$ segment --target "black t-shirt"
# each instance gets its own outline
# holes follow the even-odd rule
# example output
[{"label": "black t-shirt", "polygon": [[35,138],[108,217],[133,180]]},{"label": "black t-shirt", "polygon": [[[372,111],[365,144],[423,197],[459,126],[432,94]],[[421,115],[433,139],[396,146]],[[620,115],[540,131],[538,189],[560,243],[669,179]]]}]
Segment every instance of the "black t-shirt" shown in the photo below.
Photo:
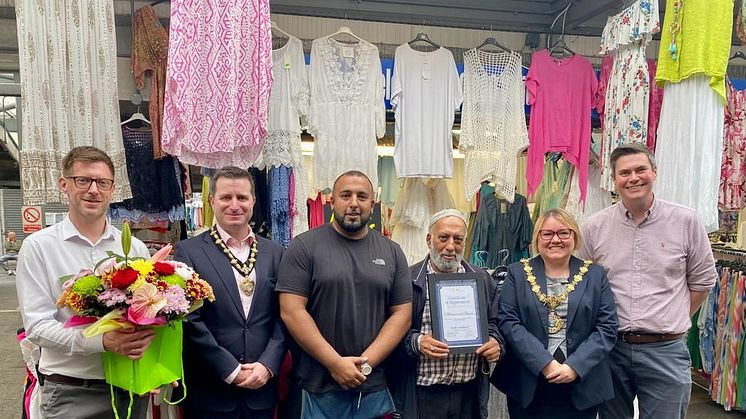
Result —
[{"label": "black t-shirt", "polygon": [[[307,309],[324,338],[342,356],[360,356],[377,336],[388,315],[388,307],[410,302],[412,298],[412,288],[406,259],[399,245],[371,230],[364,239],[352,240],[340,234],[329,223],[295,237],[285,252],[280,265],[276,290],[308,297]],[[301,352],[296,371],[302,387],[309,391],[319,393],[341,389],[325,367],[305,352]],[[386,389],[385,377],[379,365],[367,378],[366,382],[356,389],[365,392]]]}]

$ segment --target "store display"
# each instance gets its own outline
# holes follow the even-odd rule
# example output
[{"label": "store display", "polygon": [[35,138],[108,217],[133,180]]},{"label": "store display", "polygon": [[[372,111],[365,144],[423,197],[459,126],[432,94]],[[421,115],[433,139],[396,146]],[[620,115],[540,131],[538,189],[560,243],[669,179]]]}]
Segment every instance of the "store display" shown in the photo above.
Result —
[{"label": "store display", "polygon": [[[662,28],[656,80],[658,84],[679,82],[697,74],[703,74],[709,77],[708,83],[724,102],[726,96],[725,75],[731,45],[734,0],[687,0],[685,1],[667,1],[664,22]],[[671,45],[673,40],[676,46],[678,58],[674,59],[669,49],[663,46]],[[678,13],[673,11],[679,7]],[[674,40],[673,31],[676,35]]]},{"label": "store display", "polygon": [[429,250],[425,238],[429,231],[429,221],[431,216],[441,210],[454,207],[453,200],[448,191],[443,179],[406,178],[404,181],[389,223],[394,227],[391,239],[400,245],[410,265],[422,259],[423,255],[427,254]]},{"label": "store display", "polygon": [[512,203],[516,187],[516,175],[518,154],[528,145],[528,134],[526,126],[523,96],[524,88],[520,55],[513,52],[492,53],[474,49],[464,52],[464,67],[463,80],[464,102],[461,121],[461,131],[459,139],[459,148],[465,153],[464,188],[466,199],[470,200],[479,189],[482,181],[493,182],[500,197]]},{"label": "store display", "polygon": [[610,159],[611,152],[618,146],[632,142],[639,142],[647,144],[650,85],[649,72],[646,57],[646,46],[660,29],[657,1],[637,0],[618,14],[609,18],[603,32],[600,51],[601,55],[614,54],[613,65],[606,89],[602,142],[601,163],[602,170],[601,187],[609,192],[614,190],[613,174],[611,170]]},{"label": "store display", "polygon": [[[509,202],[496,196],[494,187],[488,184],[483,184],[480,190],[480,206],[476,216],[472,249],[472,261],[478,262],[476,258],[479,251],[487,251],[483,266],[492,269],[500,265],[505,265],[516,262],[525,257],[529,256],[528,251],[531,241],[533,226],[524,196],[515,193],[514,202]],[[504,249],[507,251],[507,256],[501,256],[500,252]]]},{"label": "store display", "polygon": [[655,78],[657,70],[657,61],[650,59],[647,60],[650,84],[650,88],[648,112],[648,124],[647,145],[648,149],[654,153],[656,149],[657,134],[663,98],[663,88],[655,82]]},{"label": "store display", "polygon": [[722,100],[710,85],[710,76],[696,75],[678,83],[666,83],[656,146],[657,178],[655,185],[655,193],[656,197],[683,205],[695,210],[708,232],[718,229],[717,219],[718,193],[720,181],[724,122],[724,108]]},{"label": "store display", "polygon": [[579,174],[577,170],[573,170],[565,209],[574,217],[579,226],[582,226],[583,222],[593,214],[613,204],[611,194],[600,187],[601,179],[601,175],[598,166],[591,164],[589,168],[589,174],[588,181],[589,187],[585,202],[580,202],[579,189],[576,185],[579,183]]},{"label": "store display", "polygon": [[153,6],[147,5],[136,11],[133,20],[133,34],[131,56],[132,75],[138,90],[144,90],[146,75],[150,74],[150,91],[148,107],[148,114],[152,127],[153,157],[157,159],[166,156],[161,147],[161,135],[163,123],[163,110],[166,76],[166,69],[168,49],[168,33],[159,20]]},{"label": "store display", "polygon": [[113,3],[109,2],[74,2],[70,4],[54,1],[18,0],[16,4],[15,13],[19,43],[18,49],[21,73],[22,119],[24,133],[20,156],[21,183],[24,203],[30,205],[65,202],[67,197],[58,188],[61,159],[72,149],[78,146],[94,146],[106,152],[113,161],[117,186],[113,193],[112,202],[119,202],[132,196],[127,174],[125,153],[121,135],[117,83],[116,50]]},{"label": "store display", "polygon": [[723,151],[720,172],[720,183],[718,197],[718,209],[726,211],[739,210],[744,206],[744,187],[746,187],[746,134],[744,120],[746,116],[746,91],[737,91],[729,81],[727,87],[727,101],[724,108],[724,116]]},{"label": "store display", "polygon": [[269,109],[267,129],[268,133],[261,153],[254,166],[262,169],[266,167],[275,168],[283,166],[292,170],[294,196],[291,201],[292,210],[288,214],[292,219],[291,238],[307,230],[308,220],[306,205],[308,178],[301,150],[301,121],[307,118],[310,101],[310,90],[304,56],[302,42],[295,37],[289,36],[286,43],[281,47],[272,51],[273,66],[272,71],[274,81],[269,103]]},{"label": "store display", "polygon": [[395,113],[395,142],[394,159],[398,177],[444,177],[449,178],[453,176],[452,150],[453,148],[452,131],[455,114],[463,101],[460,81],[452,53],[447,49],[442,47],[430,52],[415,51],[408,43],[396,47],[391,92],[391,103]]},{"label": "store display", "polygon": [[214,168],[230,165],[246,168],[255,161],[262,148],[266,130],[269,97],[272,86],[272,67],[269,0],[228,0],[220,3],[197,0],[172,0],[170,9],[169,46],[166,87],[164,101],[164,121],[161,143],[164,151],[177,157],[185,163]]},{"label": "store display", "polygon": [[528,157],[526,176],[529,195],[533,194],[542,183],[544,156],[546,152],[561,152],[564,158],[579,169],[580,200],[584,201],[586,195],[591,133],[591,109],[598,83],[595,72],[587,59],[579,55],[575,55],[562,59],[551,57],[545,49],[534,52],[526,81],[529,103],[532,107],[530,116]]},{"label": "store display", "polygon": [[[372,180],[375,201],[368,227],[396,241],[411,264],[428,254],[428,219],[439,210],[452,207],[468,216],[463,259],[489,270],[529,257],[534,219],[550,208],[565,208],[582,226],[591,215],[611,205],[615,186],[609,160],[614,148],[632,142],[644,143],[656,155],[655,197],[692,208],[711,234],[716,259],[724,242],[740,247],[746,240],[746,223],[737,223],[737,212],[746,213],[746,91],[738,78],[745,62],[727,59],[731,52],[733,9],[737,8],[735,35],[746,43],[746,5],[729,0],[668,0],[662,26],[657,0],[635,0],[597,8],[612,13],[601,36],[596,25],[586,37],[578,37],[578,5],[569,4],[555,17],[547,40],[504,33],[501,27],[474,50],[459,49],[487,32],[387,23],[362,22],[360,11],[342,24],[355,26],[364,40],[345,26],[335,33],[315,39],[341,20],[272,14],[289,32],[270,22],[269,0],[172,0],[160,8],[149,5],[127,14],[126,26],[132,25],[131,62],[126,62],[129,37],[115,39],[115,8],[105,2],[56,2],[49,0],[16,0],[22,98],[5,98],[6,116],[22,115],[23,125],[5,144],[18,146],[23,200],[32,205],[64,200],[58,189],[61,157],[73,146],[95,145],[114,159],[116,186],[109,216],[112,223],[127,220],[152,249],[211,227],[215,215],[210,204],[210,174],[229,164],[248,169],[255,183],[251,231],[287,247],[298,234],[332,222],[331,187],[343,171],[360,170]],[[746,310],[746,252],[717,262],[720,279],[695,317],[687,341],[696,375],[709,381],[711,398],[728,410],[746,409]],[[489,417],[508,417],[505,394],[490,390]],[[201,167],[201,192],[192,193],[188,163]],[[649,43],[661,30],[658,61],[647,58]],[[414,41],[428,43],[427,51],[412,48]],[[292,401],[279,399],[279,416]],[[65,215],[55,208],[47,223]],[[14,200],[4,212],[18,214]],[[441,45],[429,40],[425,30],[436,36]],[[545,40],[551,50],[536,48]],[[415,40],[399,45],[419,31]],[[3,118],[0,126],[14,127]],[[487,44],[500,51],[484,51]]]},{"label": "store display", "polygon": [[151,130],[134,129],[123,125],[122,134],[127,160],[127,170],[132,191],[133,197],[122,202],[110,204],[109,213],[112,220],[119,222],[127,220],[138,222],[145,219],[151,222],[183,220],[185,216],[184,203],[184,197],[179,186],[181,172],[173,157],[168,156],[156,161],[153,156],[153,135]]},{"label": "store display", "polygon": [[331,187],[338,176],[349,170],[360,170],[369,177],[373,185],[377,185],[377,139],[385,135],[384,87],[378,48],[374,45],[361,39],[354,44],[338,42],[330,36],[313,40],[311,51],[311,60],[309,74],[311,93],[308,121],[308,131],[314,138],[314,189],[321,190]]}]

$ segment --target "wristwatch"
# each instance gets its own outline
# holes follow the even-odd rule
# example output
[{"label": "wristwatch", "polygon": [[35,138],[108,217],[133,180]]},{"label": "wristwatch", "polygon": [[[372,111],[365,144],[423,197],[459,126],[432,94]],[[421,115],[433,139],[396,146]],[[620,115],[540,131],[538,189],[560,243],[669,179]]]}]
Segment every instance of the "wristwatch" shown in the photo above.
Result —
[{"label": "wristwatch", "polygon": [[372,371],[372,367],[366,362],[360,365],[360,371],[364,374],[362,375],[368,376]]}]

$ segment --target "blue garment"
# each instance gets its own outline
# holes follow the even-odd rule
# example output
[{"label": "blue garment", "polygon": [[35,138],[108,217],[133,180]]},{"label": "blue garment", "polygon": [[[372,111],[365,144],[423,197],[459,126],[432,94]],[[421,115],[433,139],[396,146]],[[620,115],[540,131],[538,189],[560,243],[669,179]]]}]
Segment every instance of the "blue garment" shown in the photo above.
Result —
[{"label": "blue garment", "polygon": [[289,192],[291,168],[282,165],[275,167],[270,167],[268,176],[269,180],[270,214],[270,219],[272,235],[272,240],[280,244],[284,247],[288,246],[291,239],[291,235],[290,231],[292,222],[290,218],[290,207]]},{"label": "blue garment", "polygon": [[335,418],[360,419],[379,418],[393,411],[394,407],[393,399],[387,389],[366,393],[361,392],[353,390],[333,391],[322,393],[313,393],[302,389],[302,404],[301,419]]},{"label": "blue garment", "polygon": [[[721,288],[718,280],[709,294],[707,298],[706,312],[700,313],[700,316],[704,316],[704,327],[700,332],[700,346],[702,354],[702,361],[703,369],[706,373],[711,374],[714,367],[714,352],[716,333],[716,327],[717,297]],[[722,268],[718,268],[720,271]]]}]

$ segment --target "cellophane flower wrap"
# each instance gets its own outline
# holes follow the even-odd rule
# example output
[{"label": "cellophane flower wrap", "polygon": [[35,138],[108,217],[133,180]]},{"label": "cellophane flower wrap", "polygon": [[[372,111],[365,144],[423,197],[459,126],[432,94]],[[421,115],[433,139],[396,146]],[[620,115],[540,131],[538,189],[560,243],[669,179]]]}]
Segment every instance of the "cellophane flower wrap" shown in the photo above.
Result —
[{"label": "cellophane flower wrap", "polygon": [[63,278],[62,292],[56,303],[60,307],[66,307],[76,313],[67,326],[89,325],[82,333],[88,337],[118,329],[150,327],[155,330],[155,337],[141,358],[134,361],[117,353],[103,352],[104,370],[107,382],[136,394],[141,395],[182,378],[182,321],[187,314],[200,307],[205,299],[215,301],[212,287],[197,275],[193,269],[183,263],[167,260],[171,250],[170,244],[148,259],[127,257],[130,251],[131,237],[129,226],[125,223],[122,229],[123,256],[108,252],[109,257],[99,262],[93,270],[85,269],[74,275]]}]

